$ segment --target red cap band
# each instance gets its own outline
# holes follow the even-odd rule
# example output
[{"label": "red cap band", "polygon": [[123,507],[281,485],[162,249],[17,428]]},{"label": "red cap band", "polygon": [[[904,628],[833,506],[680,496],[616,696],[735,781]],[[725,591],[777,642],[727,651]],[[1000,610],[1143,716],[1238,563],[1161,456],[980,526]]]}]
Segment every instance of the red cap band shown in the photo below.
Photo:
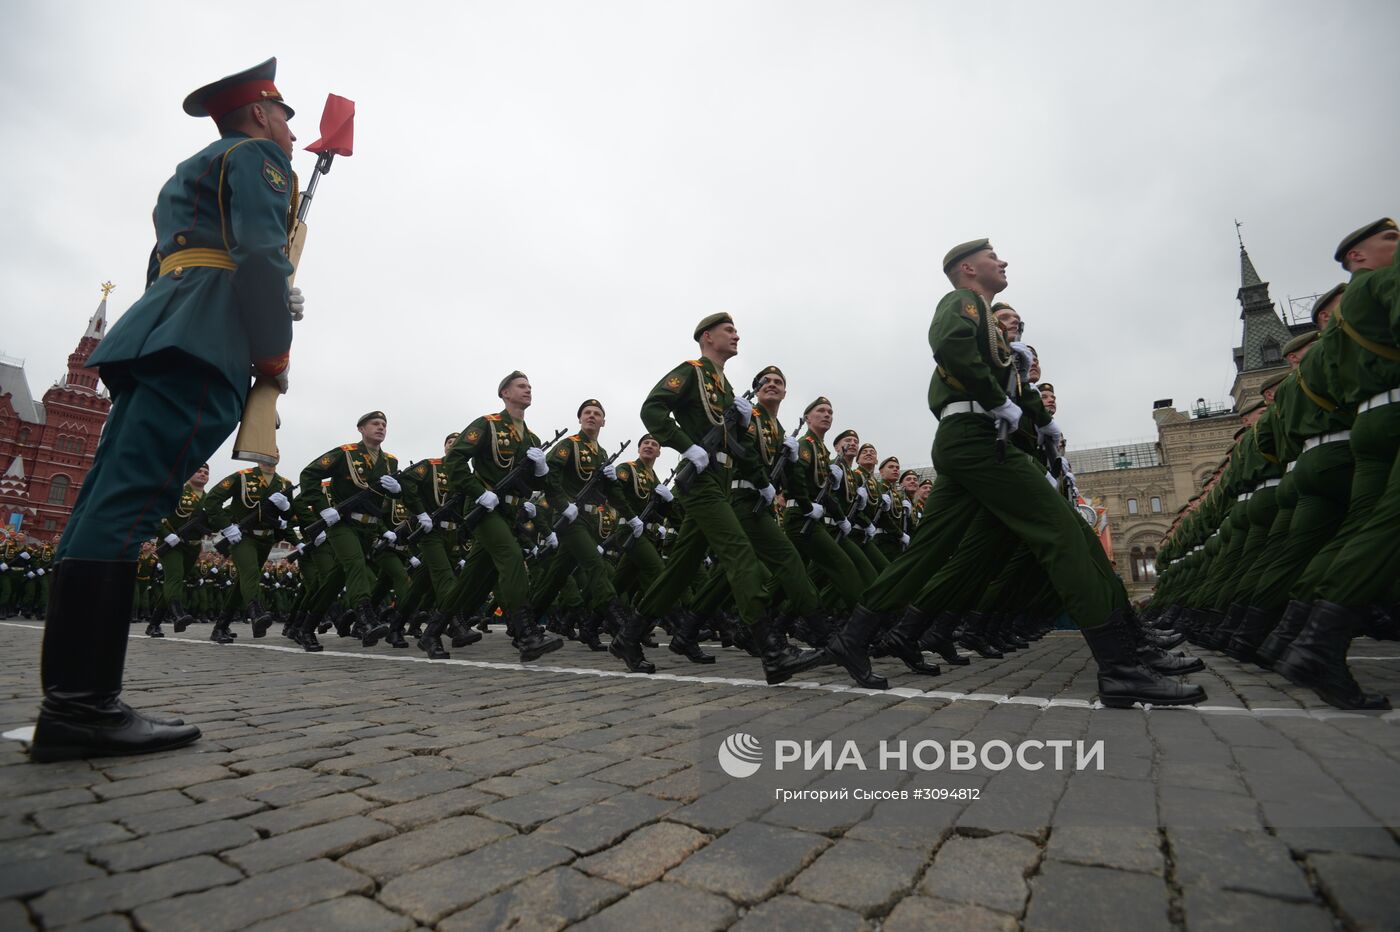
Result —
[{"label": "red cap band", "polygon": [[203,104],[210,117],[217,121],[227,114],[250,103],[270,100],[281,102],[281,94],[277,90],[272,80],[255,80],[231,87],[210,96]]}]

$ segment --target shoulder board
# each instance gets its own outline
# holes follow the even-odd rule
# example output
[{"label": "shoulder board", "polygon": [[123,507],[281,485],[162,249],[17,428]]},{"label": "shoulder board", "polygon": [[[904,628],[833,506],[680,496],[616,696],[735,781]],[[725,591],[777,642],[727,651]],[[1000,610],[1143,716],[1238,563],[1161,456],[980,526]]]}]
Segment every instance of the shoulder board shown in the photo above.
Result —
[{"label": "shoulder board", "polygon": [[685,363],[696,368],[701,368],[703,364],[702,360],[687,360]]},{"label": "shoulder board", "polygon": [[385,451],[381,451],[386,458],[396,461],[398,459],[396,455]]},{"label": "shoulder board", "polygon": [[497,422],[501,420],[501,416],[498,414],[484,414],[484,419],[488,421]]},{"label": "shoulder board", "polygon": [[339,449],[346,451],[351,451],[356,448],[357,444],[352,443],[350,444],[345,444],[340,446]]},{"label": "shoulder board", "polygon": [[440,458],[431,458],[427,461],[432,465],[436,466],[442,464],[443,460]]},{"label": "shoulder board", "polygon": [[242,475],[247,475],[253,473],[256,467],[248,468],[238,471]]},{"label": "shoulder board", "polygon": [[574,442],[579,442],[584,440],[582,433],[577,433],[569,437],[570,440]]}]

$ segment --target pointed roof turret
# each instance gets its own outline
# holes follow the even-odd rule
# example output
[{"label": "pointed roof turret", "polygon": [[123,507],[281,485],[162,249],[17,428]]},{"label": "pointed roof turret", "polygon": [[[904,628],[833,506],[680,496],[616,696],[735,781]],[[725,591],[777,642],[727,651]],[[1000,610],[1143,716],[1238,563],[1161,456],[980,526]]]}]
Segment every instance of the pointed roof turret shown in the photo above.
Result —
[{"label": "pointed roof turret", "polygon": [[8,480],[14,479],[23,480],[25,476],[23,461],[22,456],[16,456],[12,461],[3,474],[3,479]]},{"label": "pointed roof turret", "polygon": [[1240,232],[1241,222],[1235,220],[1240,251],[1241,284],[1236,296],[1241,306],[1240,318],[1243,322],[1242,344],[1234,350],[1237,371],[1243,372],[1285,366],[1281,351],[1292,335],[1277,311],[1269,293],[1268,284],[1259,275],[1243,243]]},{"label": "pointed roof turret", "polygon": [[99,305],[90,319],[84,338],[90,338],[100,341],[105,335],[107,303],[108,296],[115,287],[112,282],[106,282],[101,285],[102,295]]}]

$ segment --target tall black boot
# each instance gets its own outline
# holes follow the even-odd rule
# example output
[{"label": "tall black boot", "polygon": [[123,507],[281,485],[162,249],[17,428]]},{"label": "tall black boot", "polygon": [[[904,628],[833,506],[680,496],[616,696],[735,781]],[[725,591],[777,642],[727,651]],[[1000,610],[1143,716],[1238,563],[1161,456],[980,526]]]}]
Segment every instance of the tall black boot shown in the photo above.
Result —
[{"label": "tall black boot", "polygon": [[688,611],[682,611],[674,624],[672,638],[669,645],[669,651],[685,657],[692,663],[701,664],[714,664],[717,658],[706,653],[701,647],[696,637],[700,622],[698,616]]},{"label": "tall black boot", "polygon": [[319,652],[324,649],[318,638],[318,634],[325,614],[323,609],[321,612],[306,611],[299,628],[294,632],[296,641],[301,645],[306,652]]},{"label": "tall black boot", "polygon": [[386,621],[389,626],[389,630],[385,637],[385,643],[394,648],[400,649],[410,647],[403,634],[404,622],[398,610],[392,607],[381,613],[381,620]]},{"label": "tall black boot", "polygon": [[1264,610],[1250,605],[1245,611],[1242,621],[1224,650],[1227,655],[1242,663],[1255,662],[1257,650],[1278,622],[1279,618],[1278,613]]},{"label": "tall black boot", "polygon": [[884,643],[891,654],[901,660],[911,672],[937,676],[941,671],[937,665],[926,663],[920,643],[926,629],[932,626],[934,619],[911,604],[906,609],[892,629],[884,635]]},{"label": "tall black boot", "polygon": [[1275,670],[1296,685],[1313,689],[1320,698],[1336,708],[1365,711],[1385,711],[1392,707],[1385,695],[1366,694],[1353,677],[1346,660],[1352,638],[1363,629],[1366,620],[1363,614],[1333,602],[1317,601],[1304,627],[1275,666]]},{"label": "tall black boot", "polygon": [[965,647],[988,659],[1002,659],[1005,655],[998,647],[986,638],[986,630],[988,619],[981,613],[973,611],[966,614],[963,620],[963,631],[959,639],[960,643]]},{"label": "tall black boot", "polygon": [[1137,652],[1139,643],[1134,633],[1135,625],[1125,617],[1124,609],[1112,613],[1103,625],[1081,629],[1081,633],[1088,644],[1098,665],[1098,691],[1101,702],[1109,708],[1130,708],[1136,701],[1161,706],[1194,704],[1206,699],[1204,690],[1200,687],[1169,678],[1143,663]]},{"label": "tall black boot", "polygon": [[650,674],[655,672],[655,666],[645,658],[641,642],[651,623],[633,611],[625,611],[621,618],[619,631],[612,639],[608,647],[609,652],[615,657],[623,661],[630,672]]},{"label": "tall black boot", "polygon": [[1245,606],[1238,603],[1232,603],[1228,608],[1224,619],[1209,636],[1207,644],[1213,650],[1222,651],[1228,646],[1235,633],[1243,622],[1247,610]]},{"label": "tall black boot", "polygon": [[234,638],[229,630],[229,626],[232,620],[235,609],[231,607],[226,607],[212,627],[209,639],[213,642],[222,645],[232,643]]},{"label": "tall black boot", "polygon": [[608,647],[602,644],[599,635],[603,621],[599,613],[585,610],[579,624],[577,640],[591,650],[600,652],[608,650]]},{"label": "tall black boot", "polygon": [[248,613],[252,634],[255,639],[264,637],[274,621],[274,614],[266,610],[258,599],[251,599],[248,604]]},{"label": "tall black boot", "polygon": [[166,608],[172,621],[173,630],[177,633],[183,632],[193,620],[192,615],[187,611],[179,600],[172,600]]},{"label": "tall black boot", "polygon": [[389,632],[389,626],[380,619],[368,598],[359,601],[354,610],[356,625],[353,633],[360,638],[362,645],[367,648],[373,646]]},{"label": "tall black boot", "polygon": [[461,619],[454,616],[448,624],[448,631],[452,646],[459,649],[476,643],[482,640],[483,636],[482,632],[465,624]]},{"label": "tall black boot", "polygon": [[418,638],[417,646],[427,654],[430,659],[449,659],[450,655],[442,645],[441,636],[449,621],[449,616],[443,610],[435,610],[424,627],[422,635]]},{"label": "tall black boot", "polygon": [[135,589],[135,562],[63,560],[58,566],[51,590],[41,658],[41,678],[44,696],[29,753],[36,762],[146,753],[178,748],[194,741],[200,736],[199,728],[172,720],[157,720],[138,713],[119,698],[129,625],[125,617]]},{"label": "tall black boot", "polygon": [[1281,617],[1256,653],[1255,662],[1262,668],[1272,670],[1277,662],[1284,656],[1289,646],[1306,624],[1312,610],[1311,604],[1293,600],[1286,605]]},{"label": "tall black boot", "polygon": [[945,611],[940,613],[926,629],[920,639],[919,649],[936,653],[948,664],[957,666],[970,665],[970,659],[958,653],[954,638],[954,634],[958,625],[958,616],[951,612]]},{"label": "tall black boot", "polygon": [[851,676],[859,686],[871,689],[889,689],[889,684],[886,678],[872,670],[868,650],[869,644],[881,627],[881,616],[858,604],[850,617],[828,643],[827,651]]},{"label": "tall black boot", "polygon": [[563,646],[563,639],[557,635],[546,632],[536,622],[533,610],[527,604],[516,609],[512,614],[514,625],[514,638],[520,652],[521,662],[533,662],[548,653],[557,650]]},{"label": "tall black boot", "polygon": [[761,659],[766,681],[770,686],[784,682],[793,676],[825,663],[827,658],[826,651],[822,649],[811,649],[801,650],[790,645],[781,629],[770,615],[764,614],[752,626],[752,637],[760,646]]}]

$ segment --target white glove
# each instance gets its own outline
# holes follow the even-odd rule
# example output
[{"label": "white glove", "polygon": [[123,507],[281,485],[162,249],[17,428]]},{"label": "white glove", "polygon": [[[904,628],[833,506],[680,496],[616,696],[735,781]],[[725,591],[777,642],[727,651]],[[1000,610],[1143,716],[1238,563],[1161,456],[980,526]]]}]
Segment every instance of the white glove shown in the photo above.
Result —
[{"label": "white glove", "polygon": [[534,465],[534,470],[536,477],[541,477],[547,474],[549,469],[544,450],[538,447],[529,447],[526,451],[526,456]]},{"label": "white glove", "polygon": [[493,511],[499,503],[499,497],[492,491],[488,490],[476,499],[476,503],[489,511]]},{"label": "white glove", "polygon": [[907,498],[905,498],[902,503],[903,504],[903,508],[906,514],[911,514],[913,510],[913,505],[912,501]]},{"label": "white glove", "polygon": [[665,526],[663,525],[657,527],[658,539],[664,540],[668,536],[669,532]]},{"label": "white glove", "polygon": [[868,504],[869,498],[868,490],[864,485],[857,487],[856,494],[857,498],[862,509]]},{"label": "white glove", "polygon": [[533,519],[537,514],[537,507],[533,502],[527,501],[523,503],[522,507],[527,516]]},{"label": "white glove", "polygon": [[1028,372],[1034,362],[1034,355],[1028,344],[1021,342],[1011,342],[1009,345],[1011,349]]},{"label": "white glove", "polygon": [[599,555],[605,555],[605,550],[601,544],[596,548]]},{"label": "white glove", "polygon": [[613,463],[608,463],[603,468],[603,472],[606,478],[613,481],[617,480],[616,470]]},{"label": "white glove", "polygon": [[753,410],[751,401],[743,396],[741,395],[735,397],[733,404],[736,410],[739,414],[743,425],[747,426],[751,419]]},{"label": "white glove", "polygon": [[158,562],[155,566],[156,571],[157,570],[163,570],[163,564]]},{"label": "white glove", "polygon": [[322,530],[313,541],[313,546],[319,547],[324,544],[327,538],[326,532]]},{"label": "white glove", "polygon": [[34,579],[35,575],[33,571],[30,571],[25,574],[25,579]]},{"label": "white glove", "polygon": [[280,511],[285,512],[289,510],[290,506],[290,502],[282,492],[275,492],[268,496],[268,501],[276,507]]},{"label": "white glove", "polygon": [[907,547],[910,542],[910,536],[906,533],[901,535],[900,540],[902,547]]},{"label": "white glove", "polygon": [[811,511],[804,516],[807,518],[813,520],[819,520],[824,516],[825,511],[822,505],[814,502],[811,507]]},{"label": "white glove", "polygon": [[466,559],[459,559],[457,566],[459,571],[465,567]]},{"label": "white glove", "polygon": [[789,435],[784,437],[783,444],[787,458],[791,462],[797,462],[799,455],[799,442],[797,438]]},{"label": "white glove", "polygon": [[416,556],[410,558],[409,563],[409,569],[415,569],[421,565],[421,561]]},{"label": "white glove", "polygon": [[690,461],[694,466],[697,474],[703,472],[709,463],[709,455],[699,444],[693,444],[682,453],[683,458]]},{"label": "white glove", "polygon": [[324,509],[319,512],[319,516],[326,524],[328,528],[333,526],[338,523],[341,517],[340,513],[334,507]]},{"label": "white glove", "polygon": [[1051,472],[1047,471],[1045,474],[1045,478],[1052,487],[1058,489],[1058,482]]},{"label": "white glove", "polygon": [[878,529],[874,524],[870,524],[865,529],[866,541],[873,541],[878,534]]},{"label": "white glove", "polygon": [[1048,440],[1052,442],[1058,451],[1059,442],[1062,437],[1062,432],[1053,419],[1049,423],[1036,429],[1037,439],[1042,443]]},{"label": "white glove", "polygon": [[433,531],[433,522],[431,517],[428,513],[424,512],[415,516],[419,525],[425,533]]},{"label": "white glove", "polygon": [[401,494],[402,488],[397,479],[391,475],[384,475],[379,478],[379,483],[380,487],[389,493],[394,495]]},{"label": "white glove", "polygon": [[209,574],[212,576],[217,576],[218,572],[218,568],[213,566],[209,567]]},{"label": "white glove", "polygon": [[222,536],[232,544],[236,544],[240,542],[242,538],[241,530],[237,524],[231,524],[220,531]]},{"label": "white glove", "polygon": [[277,520],[278,522],[278,530],[283,530],[285,531],[288,527],[288,523],[286,520],[279,517]]},{"label": "white glove", "polygon": [[574,503],[570,503],[561,513],[561,516],[566,520],[571,523],[576,520],[579,512],[577,507]]},{"label": "white glove", "polygon": [[844,472],[840,466],[832,463],[829,468],[832,481],[832,488],[837,489],[841,488],[844,478]]},{"label": "white glove", "polygon": [[759,493],[765,504],[772,504],[776,495],[776,488],[770,483],[759,489]]},{"label": "white glove", "polygon": [[1003,404],[991,410],[991,413],[997,421],[1007,423],[1009,431],[1014,431],[1018,425],[1023,413],[1020,407],[1013,401],[1008,398]]},{"label": "white glove", "polygon": [[5,562],[0,562],[0,572],[4,572],[8,570],[8,564],[4,563]]},{"label": "white glove", "polygon": [[849,535],[852,529],[852,526],[849,520],[843,518],[839,525],[842,536]]},{"label": "white glove", "polygon": [[640,518],[635,516],[631,518],[627,522],[632,529],[634,537],[641,537],[644,531],[644,525]]},{"label": "white glove", "polygon": [[389,543],[395,543],[397,540],[397,534],[391,530],[385,530],[380,537]]},{"label": "white glove", "polygon": [[181,538],[176,534],[172,533],[165,536],[163,540],[169,547],[177,547],[181,542]]},{"label": "white glove", "polygon": [[21,559],[28,561],[31,559],[31,555],[27,552],[21,552],[20,555]]},{"label": "white glove", "polygon": [[293,286],[290,291],[288,299],[288,310],[293,321],[298,321],[303,320],[305,300],[302,291],[299,287]]},{"label": "white glove", "polygon": [[36,570],[36,574],[41,577],[45,575],[45,568],[39,568]]},{"label": "white glove", "polygon": [[887,512],[892,509],[892,498],[889,492],[883,492],[880,497],[880,504],[881,510]]},{"label": "white glove", "polygon": [[654,487],[655,494],[662,500],[669,503],[674,500],[674,494],[668,486],[664,485],[658,485]]},{"label": "white glove", "polygon": [[557,548],[559,544],[557,536],[554,532],[551,532],[545,540],[543,545],[548,549],[552,549]]}]

